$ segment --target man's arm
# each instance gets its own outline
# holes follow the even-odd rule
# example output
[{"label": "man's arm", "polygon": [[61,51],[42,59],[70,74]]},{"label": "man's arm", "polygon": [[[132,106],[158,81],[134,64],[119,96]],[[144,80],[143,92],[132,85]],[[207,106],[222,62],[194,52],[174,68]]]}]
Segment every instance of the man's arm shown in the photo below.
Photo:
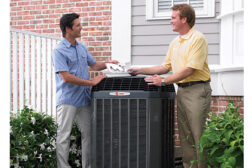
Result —
[{"label": "man's arm", "polygon": [[[190,76],[194,73],[195,69],[188,67],[186,67],[184,68],[178,72],[172,75],[165,78],[164,80],[165,84],[170,84],[175,83],[184,79]],[[149,85],[152,85],[161,86],[162,78],[160,76],[156,75],[152,76],[150,76],[145,78],[145,81],[148,82]]]},{"label": "man's arm", "polygon": [[164,74],[169,72],[169,70],[160,65],[156,66],[150,67],[134,68],[131,68],[127,70],[131,73],[130,74],[134,76],[140,74],[147,74],[151,75],[156,74]]},{"label": "man's arm", "polygon": [[64,81],[64,82],[78,85],[83,86],[94,86],[98,84],[102,79],[106,78],[106,76],[104,75],[100,75],[93,78],[93,80],[88,80],[82,79],[74,75],[73,75],[67,71],[62,71],[64,72],[58,72],[60,76]]},{"label": "man's arm", "polygon": [[[92,70],[96,71],[100,71],[101,70],[106,69],[106,63],[104,62],[96,62],[91,66],[90,66]],[[108,62],[107,63],[119,64],[117,63],[120,63],[116,60],[112,60]]]}]

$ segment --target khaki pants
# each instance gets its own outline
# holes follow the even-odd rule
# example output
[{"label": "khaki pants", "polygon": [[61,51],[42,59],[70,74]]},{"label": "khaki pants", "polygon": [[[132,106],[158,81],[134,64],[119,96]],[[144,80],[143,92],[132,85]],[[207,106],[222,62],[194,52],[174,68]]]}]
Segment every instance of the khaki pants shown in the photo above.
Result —
[{"label": "khaki pants", "polygon": [[205,125],[206,117],[210,110],[211,94],[212,91],[209,83],[203,83],[201,84],[197,84],[187,87],[181,88],[183,87],[178,87],[177,100],[178,123],[179,131],[179,135],[181,143],[183,156],[183,164],[185,168],[205,168],[206,166],[204,161],[197,162],[191,165],[191,161],[195,160],[199,160],[199,153],[198,146],[203,130],[203,126]]},{"label": "khaki pants", "polygon": [[90,105],[86,106],[83,106],[78,108],[70,105],[63,104],[58,106],[57,107],[57,120],[58,126],[57,133],[56,148],[57,160],[57,164],[58,168],[69,168],[71,167],[68,162],[69,155],[70,137],[71,132],[74,120],[75,121],[76,121],[78,127],[81,133],[82,153],[82,168],[90,168],[90,140],[91,112],[91,107]]}]

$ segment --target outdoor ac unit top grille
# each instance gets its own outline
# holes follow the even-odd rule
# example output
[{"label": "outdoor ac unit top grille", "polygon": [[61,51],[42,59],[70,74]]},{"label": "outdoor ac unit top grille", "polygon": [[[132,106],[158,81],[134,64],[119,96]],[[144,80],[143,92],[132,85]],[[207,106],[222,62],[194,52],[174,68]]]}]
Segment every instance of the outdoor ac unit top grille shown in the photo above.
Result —
[{"label": "outdoor ac unit top grille", "polygon": [[168,92],[175,92],[174,87],[172,84],[170,85],[160,87],[152,85],[148,85],[145,81],[143,77],[123,77],[125,78],[117,77],[110,77],[112,78],[107,78],[103,79],[100,83],[92,88],[92,91],[111,90],[134,90],[153,91],[158,91],[161,87],[161,91]]}]

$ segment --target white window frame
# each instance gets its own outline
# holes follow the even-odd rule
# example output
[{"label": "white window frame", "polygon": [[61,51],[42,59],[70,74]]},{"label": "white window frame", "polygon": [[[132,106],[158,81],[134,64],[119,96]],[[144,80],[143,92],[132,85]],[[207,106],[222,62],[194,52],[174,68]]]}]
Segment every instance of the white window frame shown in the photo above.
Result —
[{"label": "white window frame", "polygon": [[222,4],[221,13],[217,18],[221,20],[220,45],[220,64],[222,65],[235,66],[243,66],[244,62],[243,42],[244,16],[244,11],[243,0],[222,0]]},{"label": "white window frame", "polygon": [[[158,0],[146,0],[146,19],[149,20],[166,19],[170,19],[171,17],[171,11],[169,12],[158,12]],[[204,2],[204,9],[195,9],[196,16],[197,18],[210,17],[214,17],[215,15],[215,0],[203,0]],[[188,4],[190,0],[187,0],[187,2]]]}]

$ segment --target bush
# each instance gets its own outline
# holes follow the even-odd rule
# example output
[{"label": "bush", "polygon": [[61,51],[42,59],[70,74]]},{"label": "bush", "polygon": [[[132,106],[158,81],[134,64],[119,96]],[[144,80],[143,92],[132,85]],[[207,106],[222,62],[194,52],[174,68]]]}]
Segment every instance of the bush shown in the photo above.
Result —
[{"label": "bush", "polygon": [[[10,133],[10,167],[24,167],[49,168],[57,167],[56,158],[56,139],[57,125],[52,117],[42,113],[38,113],[31,109],[25,106],[19,115],[11,114],[10,125],[11,126]],[[81,136],[78,130],[76,125],[74,124],[71,135],[69,159],[69,162],[72,167],[81,167]]]},{"label": "bush", "polygon": [[207,154],[206,160],[208,167],[232,168],[232,167],[241,168],[243,167],[243,159],[244,141],[243,130],[244,126],[243,122],[243,118],[239,117],[238,108],[234,103],[230,103],[224,113],[219,116],[212,113],[209,114],[210,120],[207,121],[205,126],[205,130],[204,130],[200,140],[200,147],[199,145],[201,157],[203,156],[203,152]]},{"label": "bush", "polygon": [[30,109],[26,105],[22,111],[21,111],[20,115],[14,116],[12,113],[10,121],[11,130],[10,135],[10,163],[11,167],[36,167],[40,168],[49,167],[56,167],[56,150],[55,146],[56,138],[56,126],[55,122],[53,118],[42,113],[37,113]]}]

